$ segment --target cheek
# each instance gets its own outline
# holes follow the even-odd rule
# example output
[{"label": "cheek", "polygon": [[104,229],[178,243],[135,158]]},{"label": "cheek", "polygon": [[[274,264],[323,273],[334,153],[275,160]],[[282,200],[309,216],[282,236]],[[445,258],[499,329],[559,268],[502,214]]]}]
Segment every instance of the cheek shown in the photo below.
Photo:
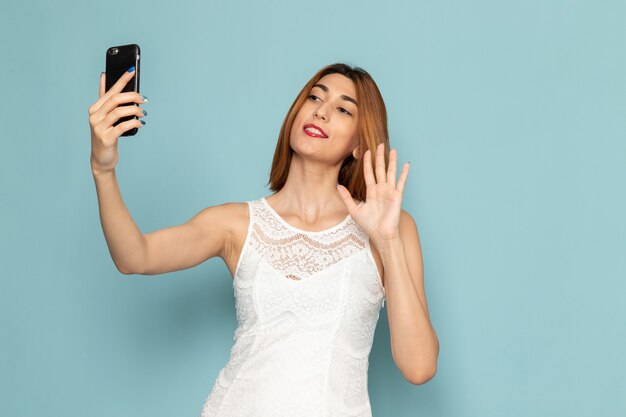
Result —
[{"label": "cheek", "polygon": [[302,122],[302,111],[298,112],[293,120],[292,125],[292,132],[294,129],[298,129],[298,127]]},{"label": "cheek", "polygon": [[356,122],[352,122],[346,124],[343,129],[344,135],[350,139],[350,140],[354,140],[358,135],[358,131]]}]

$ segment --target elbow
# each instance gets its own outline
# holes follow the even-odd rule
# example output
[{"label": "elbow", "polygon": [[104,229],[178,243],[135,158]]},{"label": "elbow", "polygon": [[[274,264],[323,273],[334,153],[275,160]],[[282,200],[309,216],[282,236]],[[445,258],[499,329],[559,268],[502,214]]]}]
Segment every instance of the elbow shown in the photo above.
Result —
[{"label": "elbow", "polygon": [[407,373],[404,376],[407,381],[414,385],[420,385],[424,384],[429,381],[434,377],[436,373],[437,367],[436,360],[434,363],[428,366],[424,366]]},{"label": "elbow", "polygon": [[435,346],[434,351],[432,354],[422,358],[419,362],[418,360],[419,366],[414,366],[413,369],[404,376],[411,384],[416,385],[424,384],[432,379],[436,375],[439,352],[439,342],[435,335]]},{"label": "elbow", "polygon": [[122,267],[116,265],[116,267],[121,274],[126,275],[132,275],[137,273],[135,272],[134,272],[130,269],[129,269]]}]

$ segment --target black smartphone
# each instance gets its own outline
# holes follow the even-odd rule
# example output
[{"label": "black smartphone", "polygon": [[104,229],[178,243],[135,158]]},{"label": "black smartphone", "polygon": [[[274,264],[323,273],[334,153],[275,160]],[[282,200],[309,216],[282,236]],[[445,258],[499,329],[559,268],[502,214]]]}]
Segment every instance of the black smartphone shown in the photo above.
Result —
[{"label": "black smartphone", "polygon": [[[108,91],[129,68],[133,66],[136,68],[134,76],[131,78],[121,92],[129,92],[133,91],[139,93],[140,69],[140,47],[136,44],[129,44],[127,45],[116,46],[108,48],[106,54],[106,82],[105,91]],[[138,116],[126,116],[121,118],[112,125],[115,126],[125,121],[133,119],[138,119]],[[134,128],[122,133],[122,136],[134,136],[137,132],[139,128]],[[132,105],[137,106],[137,103],[132,102],[120,104],[123,106]]]}]

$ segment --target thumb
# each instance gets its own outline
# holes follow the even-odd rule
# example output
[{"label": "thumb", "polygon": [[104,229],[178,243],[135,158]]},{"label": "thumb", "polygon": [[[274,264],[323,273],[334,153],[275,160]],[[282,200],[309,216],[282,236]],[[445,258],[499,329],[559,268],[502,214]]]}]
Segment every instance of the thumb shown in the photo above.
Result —
[{"label": "thumb", "polygon": [[347,188],[340,184],[337,184],[337,190],[339,193],[343,201],[345,206],[347,207],[348,211],[351,216],[354,216],[357,206],[354,202],[352,198],[351,194]]}]

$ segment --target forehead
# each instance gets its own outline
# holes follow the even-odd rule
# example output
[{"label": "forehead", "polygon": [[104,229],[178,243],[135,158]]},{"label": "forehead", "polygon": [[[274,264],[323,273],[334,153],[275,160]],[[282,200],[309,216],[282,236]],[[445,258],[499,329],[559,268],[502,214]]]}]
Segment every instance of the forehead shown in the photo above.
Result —
[{"label": "forehead", "polygon": [[326,85],[329,89],[329,93],[338,95],[343,94],[356,98],[356,95],[353,81],[349,78],[341,74],[335,73],[324,75],[318,82],[318,83]]}]

